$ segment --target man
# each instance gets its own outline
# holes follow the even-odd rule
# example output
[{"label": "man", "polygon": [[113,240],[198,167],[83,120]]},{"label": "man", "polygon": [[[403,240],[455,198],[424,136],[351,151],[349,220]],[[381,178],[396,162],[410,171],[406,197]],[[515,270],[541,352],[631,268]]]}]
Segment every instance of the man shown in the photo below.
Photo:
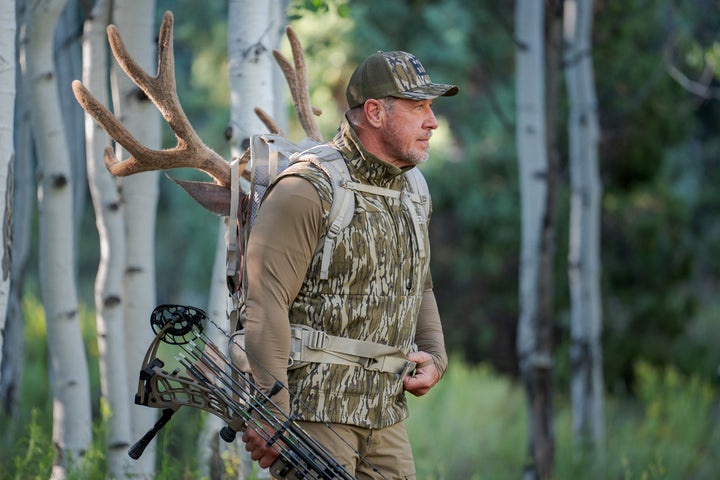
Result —
[{"label": "man", "polygon": [[[290,388],[272,398],[280,408],[300,417],[300,425],[358,478],[413,479],[415,474],[411,449],[403,422],[408,414],[404,390],[416,396],[424,395],[440,379],[447,366],[442,330],[430,278],[427,226],[429,208],[417,210],[406,202],[408,172],[426,160],[431,132],[439,126],[430,105],[435,97],[456,95],[457,86],[432,83],[418,59],[405,52],[377,52],[360,65],[352,75],[345,94],[350,108],[330,145],[341,153],[354,183],[361,184],[355,194],[355,211],[348,227],[340,231],[331,252],[323,251],[334,190],[322,167],[308,162],[298,162],[285,171],[266,195],[250,235],[247,257],[248,284],[246,342],[256,383],[267,392],[278,378]],[[291,324],[326,334],[341,345],[349,344],[347,352],[331,353],[316,362],[288,368],[291,346]],[[263,469],[271,465],[278,453],[250,428],[242,435],[247,449]],[[368,362],[365,353],[385,352],[380,359]],[[322,276],[324,256],[329,254],[326,274]],[[407,373],[407,361],[414,362],[414,371]]]}]

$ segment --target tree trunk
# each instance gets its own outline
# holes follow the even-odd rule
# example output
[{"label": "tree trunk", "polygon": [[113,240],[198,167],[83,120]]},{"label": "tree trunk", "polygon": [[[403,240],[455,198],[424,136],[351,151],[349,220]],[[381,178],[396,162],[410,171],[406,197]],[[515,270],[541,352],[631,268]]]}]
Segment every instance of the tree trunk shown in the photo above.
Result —
[{"label": "tree trunk", "polygon": [[[86,113],[85,118],[87,173],[90,191],[94,207],[100,245],[100,261],[95,283],[95,304],[102,400],[109,408],[109,412],[104,412],[106,427],[107,476],[118,480],[126,478],[132,467],[127,451],[131,439],[130,396],[125,350],[125,340],[122,295],[122,285],[125,268],[125,255],[124,222],[115,180],[104,165],[103,154],[105,147],[109,145],[109,137],[90,115]],[[110,19],[111,0],[98,0],[84,24],[82,47],[83,69],[83,82],[96,96],[102,104],[108,104],[106,70],[108,51],[105,31]]]},{"label": "tree trunk", "polygon": [[[27,102],[18,102],[15,114],[15,149],[13,173],[14,178],[12,271],[2,353],[2,380],[0,384],[0,390],[4,411],[15,420],[18,419],[24,352],[22,300],[22,286],[30,250],[31,226],[34,207],[34,160],[29,108]],[[27,87],[23,82],[20,69],[16,69],[17,98],[24,98],[23,92]],[[22,2],[17,2],[16,7],[19,12],[22,7]],[[18,20],[24,15],[18,12]]]},{"label": "tree trunk", "polygon": [[262,2],[250,2],[242,0],[229,0],[229,25],[242,24],[244,28],[230,28],[228,40],[228,57],[231,93],[230,105],[231,151],[233,157],[239,157],[249,144],[249,139],[252,134],[265,132],[267,129],[254,113],[254,108],[259,107],[271,114],[274,110],[274,88],[273,75],[275,64],[271,51],[279,45],[279,33],[284,25],[275,25],[273,11],[280,7],[278,0],[273,0]]},{"label": "tree trunk", "polygon": [[[248,146],[250,135],[267,131],[267,129],[254,113],[254,108],[259,107],[271,115],[278,109],[277,101],[275,95],[279,70],[272,56],[272,50],[278,48],[284,25],[277,20],[284,20],[285,2],[278,0],[272,0],[264,2],[251,2],[240,0],[229,0],[229,24],[243,25],[243,28],[229,29],[228,42],[228,56],[231,96],[229,133],[228,138],[231,144],[231,154],[233,158],[239,157]],[[237,442],[237,450],[239,458],[239,479],[246,479],[253,470],[253,463],[248,454],[242,447],[241,442]],[[270,478],[269,473],[266,469],[256,473],[257,478]],[[229,222],[230,233],[235,231],[235,222]],[[218,254],[225,258],[225,249],[218,249]]]},{"label": "tree trunk", "polygon": [[65,1],[43,1],[33,5],[25,30],[26,75],[29,82],[27,101],[31,106],[31,118],[39,163],[39,237],[40,289],[46,317],[49,355],[53,378],[54,403],[53,408],[53,441],[58,453],[51,478],[58,479],[66,477],[69,458],[78,463],[91,441],[91,413],[87,361],[78,316],[78,307],[75,277],[73,211],[70,165],[60,110],[57,85],[53,62],[52,33]]},{"label": "tree trunk", "polygon": [[520,371],[527,393],[529,412],[529,455],[532,463],[525,468],[523,479],[548,479],[552,477],[554,450],[551,371],[552,367],[551,327],[552,323],[551,285],[547,283],[552,277],[553,232],[550,219],[552,212],[551,192],[548,183],[550,172],[546,134],[545,75],[543,23],[544,17],[543,3],[530,0],[517,0],[515,13],[516,37],[518,43],[516,63],[517,141],[520,187],[522,233],[520,259],[520,311],[517,336],[517,347]]},{"label": "tree trunk", "polygon": [[[14,144],[13,140],[16,68],[15,57],[15,40],[16,24],[15,1],[4,1],[0,6],[0,212],[3,212],[2,223],[2,241],[0,287],[0,353],[2,352],[4,339],[10,288],[12,260],[12,185],[13,177],[12,172],[14,153]],[[2,358],[0,354],[0,385],[2,385]]]},{"label": "tree trunk", "polygon": [[[123,293],[127,367],[130,397],[134,394],[145,351],[153,337],[147,321],[156,304],[155,267],[154,245],[157,201],[158,197],[158,172],[146,172],[119,179],[126,229],[126,261]],[[152,75],[157,71],[156,55],[155,2],[146,0],[115,0],[113,4],[113,23],[118,27],[128,51],[141,67]],[[161,144],[160,116],[156,109],[117,65],[113,61],[113,105],[120,120],[141,143],[149,148],[158,149]],[[139,439],[155,422],[158,410],[132,404],[132,439]],[[152,441],[141,457],[132,464],[140,478],[150,478],[155,469],[156,443]],[[124,158],[118,146],[117,157]]]},{"label": "tree trunk", "polygon": [[85,160],[84,126],[83,111],[72,92],[71,83],[80,77],[82,70],[82,57],[80,37],[81,29],[78,11],[78,0],[66,0],[66,5],[56,27],[54,36],[55,40],[54,57],[60,94],[59,95],[65,133],[68,147],[73,183],[73,203],[76,234],[79,233],[86,201],[87,191]]},{"label": "tree trunk", "polygon": [[600,278],[600,218],[602,189],[599,176],[598,159],[599,130],[591,48],[592,12],[592,0],[566,0],[564,33],[566,48],[564,58],[569,104],[569,159],[571,192],[568,265],[571,301],[571,398],[573,410],[573,433],[578,447],[584,452],[586,446],[596,449],[595,453],[602,453],[604,436],[602,349],[601,345],[602,313]]}]

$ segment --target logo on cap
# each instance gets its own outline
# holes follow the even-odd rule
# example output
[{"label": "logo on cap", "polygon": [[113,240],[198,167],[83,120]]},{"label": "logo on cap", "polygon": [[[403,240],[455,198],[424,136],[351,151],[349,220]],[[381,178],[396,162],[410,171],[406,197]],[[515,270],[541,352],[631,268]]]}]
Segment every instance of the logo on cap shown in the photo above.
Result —
[{"label": "logo on cap", "polygon": [[457,94],[458,90],[457,86],[446,84],[438,84],[432,83],[428,74],[418,59],[411,54],[403,51],[384,52],[380,51],[372,55],[356,69],[349,82],[346,92],[349,107],[353,108],[362,104],[367,100],[372,98],[377,99],[389,96],[418,100],[432,99],[441,96],[451,96]]}]

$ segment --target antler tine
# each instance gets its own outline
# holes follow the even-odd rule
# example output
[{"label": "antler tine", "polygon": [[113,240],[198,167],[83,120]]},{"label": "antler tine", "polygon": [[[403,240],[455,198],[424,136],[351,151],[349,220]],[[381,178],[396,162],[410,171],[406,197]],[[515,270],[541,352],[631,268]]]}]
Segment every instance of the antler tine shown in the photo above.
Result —
[{"label": "antler tine", "polygon": [[268,129],[270,133],[276,134],[285,135],[281,128],[277,124],[264,110],[258,107],[254,107],[254,111],[256,115],[263,123]]},{"label": "antler tine", "polygon": [[72,82],[72,89],[77,100],[84,110],[94,118],[112,137],[115,140],[126,148],[130,152],[144,152],[149,150],[136,140],[132,135],[105,106],[100,103],[80,81],[76,80]]},{"label": "antler tine", "polygon": [[107,30],[109,43],[115,57],[120,65],[126,73],[146,94],[151,99],[175,133],[183,140],[197,136],[190,124],[178,100],[174,68],[173,25],[173,15],[169,11],[164,14],[158,38],[158,60],[157,75],[153,77],[146,73],[137,63],[128,52],[117,28],[113,25],[108,26]]},{"label": "antler tine", "polygon": [[286,29],[286,34],[290,43],[294,62],[294,66],[277,50],[273,50],[273,55],[285,76],[292,95],[298,119],[309,137],[317,141],[322,141],[322,136],[313,115],[315,109],[311,106],[307,77],[307,73],[302,46],[292,27],[288,26]]},{"label": "antler tine", "polygon": [[103,105],[98,102],[87,89],[78,82],[73,82],[73,90],[78,101],[89,114],[107,131],[110,136],[127,149],[131,156],[128,160],[120,161],[106,151],[105,164],[112,174],[118,176],[126,176],[146,171],[163,170],[177,168],[193,168],[203,171],[215,179],[216,183],[225,186],[230,186],[230,165],[218,154],[204,144],[192,127],[181,106],[177,94],[174,72],[174,60],[172,36],[173,18],[171,12],[166,12],[161,25],[158,43],[158,71],[155,77],[150,76],[136,63],[127,50],[116,27],[112,25],[107,28],[108,37],[114,56],[125,72],[146,94],[156,106],[170,126],[179,141],[174,148],[160,151],[150,149],[140,144]]}]

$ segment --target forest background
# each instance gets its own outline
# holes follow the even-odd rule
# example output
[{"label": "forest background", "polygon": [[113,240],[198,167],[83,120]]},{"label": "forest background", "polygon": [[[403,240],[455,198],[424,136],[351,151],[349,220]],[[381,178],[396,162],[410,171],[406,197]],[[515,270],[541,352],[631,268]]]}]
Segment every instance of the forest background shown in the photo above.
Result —
[{"label": "forest background", "polygon": [[[720,84],[720,10],[716,1],[595,1],[593,50],[601,131],[599,158],[603,189],[602,232],[603,347],[606,390],[615,397],[641,399],[648,394],[649,371],[667,369],[694,380],[679,385],[692,394],[696,380],[716,394],[720,356],[716,344],[720,334],[718,287],[720,276],[720,192],[716,187],[720,178]],[[319,121],[324,137],[329,139],[341,117],[345,83],[355,65],[374,50],[403,49],[419,56],[435,81],[461,85],[460,97],[438,100],[433,104],[442,126],[432,141],[431,161],[423,168],[433,196],[432,270],[448,348],[456,361],[491,369],[507,380],[517,375],[515,331],[518,315],[519,199],[514,119],[514,55],[512,2],[447,0],[385,1],[365,0],[361,2],[292,2],[291,20],[306,48],[313,102],[325,110]],[[228,122],[227,38],[228,24],[226,3],[158,0],[157,25],[164,10],[171,10],[176,17],[175,50],[178,91],[187,116],[206,143],[227,158],[230,152],[222,135]],[[217,231],[216,220],[167,180],[160,183],[157,238],[157,303],[206,304]],[[555,376],[560,396],[569,376],[568,277],[555,275]],[[92,209],[86,207],[80,229],[78,278],[81,303],[90,307],[99,250]],[[567,141],[561,133],[557,245],[556,272],[567,272]],[[37,260],[32,258],[25,289],[28,298],[37,297]]]}]

